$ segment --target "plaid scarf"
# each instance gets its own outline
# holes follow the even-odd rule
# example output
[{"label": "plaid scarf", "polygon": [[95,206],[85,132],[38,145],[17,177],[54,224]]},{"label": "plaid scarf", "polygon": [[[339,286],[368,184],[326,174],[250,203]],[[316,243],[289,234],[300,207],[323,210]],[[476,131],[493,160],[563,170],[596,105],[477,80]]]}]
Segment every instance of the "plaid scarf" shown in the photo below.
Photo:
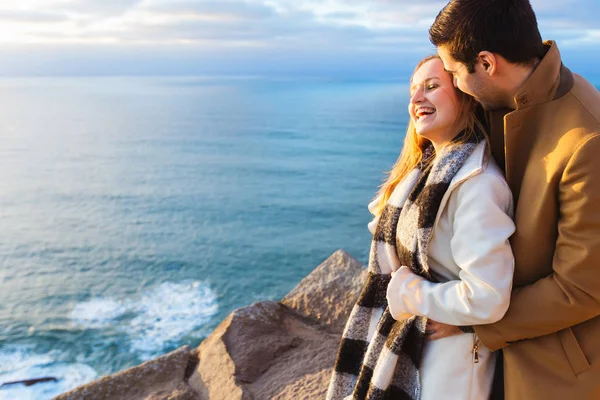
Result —
[{"label": "plaid scarf", "polygon": [[446,146],[432,161],[421,164],[407,175],[395,188],[379,218],[371,244],[367,280],[346,324],[327,395],[327,400],[339,400],[420,399],[419,369],[425,334],[426,318],[417,316],[397,321],[391,315],[387,306],[386,293],[391,274],[403,265],[407,266],[415,273],[431,281],[436,282],[429,269],[427,259],[428,246],[441,201],[453,178],[477,145],[479,139],[474,138],[471,142]]}]

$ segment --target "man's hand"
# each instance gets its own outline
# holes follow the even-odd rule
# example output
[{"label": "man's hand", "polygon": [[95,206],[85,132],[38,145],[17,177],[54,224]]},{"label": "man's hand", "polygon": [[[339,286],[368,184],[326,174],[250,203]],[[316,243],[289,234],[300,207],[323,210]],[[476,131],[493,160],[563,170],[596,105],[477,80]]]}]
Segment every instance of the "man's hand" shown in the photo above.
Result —
[{"label": "man's hand", "polygon": [[456,326],[449,325],[438,322],[428,319],[426,327],[426,340],[436,340],[447,337],[456,335],[464,333]]}]

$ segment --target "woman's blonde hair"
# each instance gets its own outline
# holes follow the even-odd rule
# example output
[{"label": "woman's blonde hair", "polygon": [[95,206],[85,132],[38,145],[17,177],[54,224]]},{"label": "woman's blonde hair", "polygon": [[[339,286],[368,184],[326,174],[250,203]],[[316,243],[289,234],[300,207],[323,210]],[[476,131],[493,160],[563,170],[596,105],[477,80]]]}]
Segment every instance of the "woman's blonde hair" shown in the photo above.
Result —
[{"label": "woman's blonde hair", "polygon": [[[407,131],[402,150],[398,159],[392,169],[387,173],[388,177],[381,186],[376,196],[381,198],[373,211],[375,215],[379,215],[382,211],[398,183],[411,171],[423,161],[430,161],[425,159],[424,151],[431,142],[427,139],[418,135],[412,120],[409,120]],[[464,133],[453,143],[461,144],[472,140],[474,136],[484,135],[487,140],[484,127],[476,115],[477,102],[470,96],[455,88],[459,101],[459,111],[456,120],[456,125],[460,127],[464,121],[465,126]],[[412,75],[424,64],[429,61],[441,58],[437,55],[433,55],[425,58],[418,63]],[[434,158],[434,154],[429,157]]]}]

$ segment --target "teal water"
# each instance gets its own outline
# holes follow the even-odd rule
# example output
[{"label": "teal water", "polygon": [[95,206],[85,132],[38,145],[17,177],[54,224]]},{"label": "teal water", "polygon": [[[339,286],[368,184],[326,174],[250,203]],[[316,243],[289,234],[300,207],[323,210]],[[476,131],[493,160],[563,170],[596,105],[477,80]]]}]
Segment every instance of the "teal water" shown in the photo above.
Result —
[{"label": "teal water", "polygon": [[45,399],[93,379],[134,365],[185,344],[196,346],[231,310],[262,299],[279,299],[336,249],[343,248],[365,263],[370,242],[367,204],[399,152],[406,123],[407,87],[393,82],[349,82],[318,80],[127,78],[41,78],[0,81],[0,227],[0,382],[43,376],[56,376],[60,382],[0,390],[0,399]]}]

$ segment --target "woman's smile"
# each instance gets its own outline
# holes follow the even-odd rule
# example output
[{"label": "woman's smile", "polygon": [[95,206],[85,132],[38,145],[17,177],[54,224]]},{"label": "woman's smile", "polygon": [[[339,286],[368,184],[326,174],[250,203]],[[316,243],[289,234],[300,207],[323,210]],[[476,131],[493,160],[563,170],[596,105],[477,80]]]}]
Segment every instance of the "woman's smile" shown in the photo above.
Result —
[{"label": "woman's smile", "polygon": [[417,121],[421,121],[428,117],[432,115],[436,112],[436,109],[432,107],[420,107],[416,109],[415,113]]}]

